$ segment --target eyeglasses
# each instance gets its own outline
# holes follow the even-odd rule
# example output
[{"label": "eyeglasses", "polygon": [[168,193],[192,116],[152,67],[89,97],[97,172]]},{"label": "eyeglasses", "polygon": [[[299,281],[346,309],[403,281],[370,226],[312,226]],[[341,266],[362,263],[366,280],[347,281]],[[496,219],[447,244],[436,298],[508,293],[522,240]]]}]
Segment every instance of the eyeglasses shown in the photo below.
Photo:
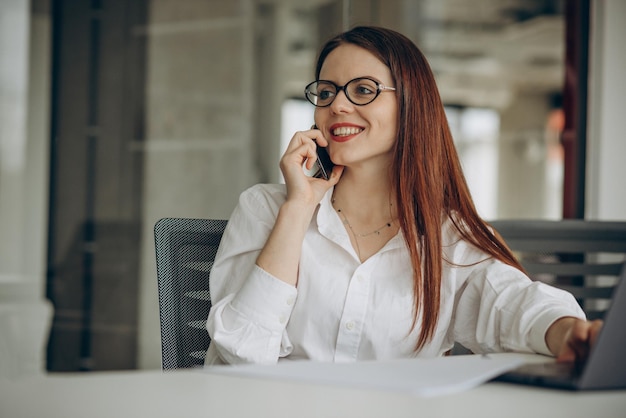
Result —
[{"label": "eyeglasses", "polygon": [[343,86],[339,86],[331,81],[325,80],[320,80],[314,81],[306,86],[304,93],[308,101],[317,107],[326,107],[332,104],[336,97],[339,91],[343,90],[347,98],[351,103],[361,106],[369,104],[377,98],[380,93],[387,90],[395,92],[396,88],[386,86],[370,78],[363,77],[354,79],[350,81]]}]

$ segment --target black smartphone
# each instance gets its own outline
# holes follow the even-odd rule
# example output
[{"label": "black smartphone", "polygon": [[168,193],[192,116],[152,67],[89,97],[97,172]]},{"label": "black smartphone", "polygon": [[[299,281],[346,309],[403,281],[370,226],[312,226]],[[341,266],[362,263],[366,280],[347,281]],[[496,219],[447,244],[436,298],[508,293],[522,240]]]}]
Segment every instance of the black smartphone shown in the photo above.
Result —
[{"label": "black smartphone", "polygon": [[[318,178],[322,178],[326,180],[330,178],[334,164],[331,159],[328,153],[327,148],[316,145],[317,160],[315,164],[313,177]],[[315,124],[311,126],[311,129],[318,129]]]},{"label": "black smartphone", "polygon": [[321,146],[317,145],[317,159],[316,163],[317,169],[312,177],[321,178],[328,180],[331,174],[334,164],[331,159],[326,148]]}]

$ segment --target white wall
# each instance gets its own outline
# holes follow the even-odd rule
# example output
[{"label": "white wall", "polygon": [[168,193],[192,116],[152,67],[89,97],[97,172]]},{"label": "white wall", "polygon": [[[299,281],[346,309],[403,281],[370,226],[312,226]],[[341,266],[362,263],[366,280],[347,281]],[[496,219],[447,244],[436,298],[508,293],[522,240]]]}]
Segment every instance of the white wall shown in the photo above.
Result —
[{"label": "white wall", "polygon": [[623,183],[626,176],[626,127],[624,113],[626,98],[626,49],[624,45],[626,38],[626,2],[622,0],[597,0],[592,2],[590,77],[589,82],[589,113],[587,159],[588,159],[586,215],[587,219],[616,220],[626,220],[626,188]]},{"label": "white wall", "polygon": [[22,216],[24,201],[26,174],[26,150],[27,146],[26,125],[28,86],[28,59],[30,31],[30,19],[29,0],[10,0],[0,4],[0,216],[0,272],[4,274],[21,275],[25,267],[20,243],[24,221]]},{"label": "white wall", "polygon": [[[44,371],[45,338],[50,324],[52,312],[50,304],[44,300],[48,198],[50,54],[50,18],[48,12],[49,4],[48,0],[1,0],[0,5],[0,377]],[[31,14],[33,6],[36,12]]]},{"label": "white wall", "polygon": [[30,0],[3,0],[0,4],[0,275],[18,277],[22,280],[33,277],[43,285],[46,268],[46,240],[47,234],[50,97],[50,16],[46,13],[31,13]]}]

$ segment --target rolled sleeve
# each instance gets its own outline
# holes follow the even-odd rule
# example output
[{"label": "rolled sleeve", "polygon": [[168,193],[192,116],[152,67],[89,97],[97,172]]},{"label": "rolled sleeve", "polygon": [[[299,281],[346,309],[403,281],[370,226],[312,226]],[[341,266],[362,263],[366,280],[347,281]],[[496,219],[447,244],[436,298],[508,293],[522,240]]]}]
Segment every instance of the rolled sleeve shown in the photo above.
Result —
[{"label": "rolled sleeve", "polygon": [[296,288],[279,280],[255,265],[251,275],[238,292],[223,299],[211,308],[207,328],[217,352],[226,363],[256,363],[265,364],[277,362],[278,358],[289,354],[293,348],[286,333],[286,326],[289,320],[297,295]]},{"label": "rolled sleeve", "polygon": [[233,299],[230,305],[232,309],[225,311],[223,318],[225,322],[229,321],[230,317],[242,315],[265,327],[271,332],[276,333],[284,331],[287,322],[291,314],[297,294],[296,288],[272,276],[259,267],[255,265],[253,273]]},{"label": "rolled sleeve", "polygon": [[549,327],[559,318],[569,316],[584,318],[584,313],[571,294],[543,283],[531,281],[528,277],[518,270],[499,262],[494,262],[483,268],[476,269],[467,280],[458,300],[455,324],[455,336],[456,340],[476,353],[507,351],[532,352],[551,355],[545,340],[545,335]]}]

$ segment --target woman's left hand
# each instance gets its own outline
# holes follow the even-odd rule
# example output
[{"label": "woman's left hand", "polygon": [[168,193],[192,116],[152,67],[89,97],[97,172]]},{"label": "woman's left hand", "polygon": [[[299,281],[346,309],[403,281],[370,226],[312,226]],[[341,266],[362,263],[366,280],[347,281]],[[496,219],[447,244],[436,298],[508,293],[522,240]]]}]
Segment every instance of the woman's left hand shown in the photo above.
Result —
[{"label": "woman's left hand", "polygon": [[577,318],[569,317],[565,317],[559,319],[551,325],[546,334],[546,342],[550,350],[557,358],[557,362],[584,362],[587,358],[591,349],[595,344],[603,324],[603,321],[599,320],[589,321]]}]

